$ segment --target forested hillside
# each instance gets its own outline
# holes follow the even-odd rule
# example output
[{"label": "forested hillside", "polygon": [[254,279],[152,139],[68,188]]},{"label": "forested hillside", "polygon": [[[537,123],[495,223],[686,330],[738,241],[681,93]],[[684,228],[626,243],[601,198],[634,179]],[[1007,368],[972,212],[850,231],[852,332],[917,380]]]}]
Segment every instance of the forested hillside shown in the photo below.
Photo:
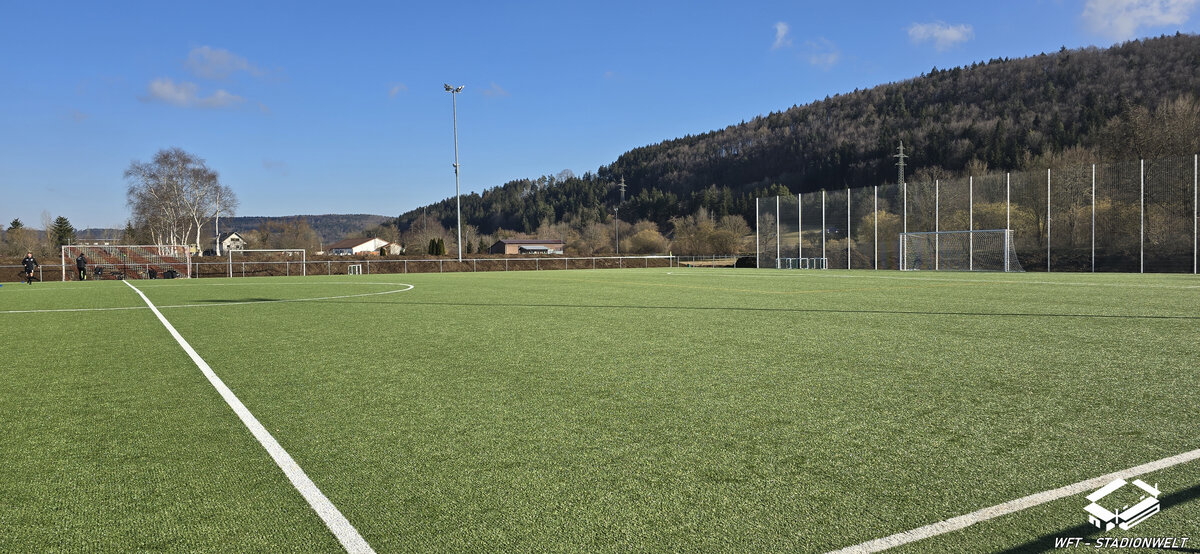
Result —
[{"label": "forested hillside", "polygon": [[[727,128],[634,149],[607,166],[577,177],[569,173],[514,181],[463,198],[463,222],[488,235],[501,229],[531,233],[543,224],[566,223],[576,229],[611,220],[619,199],[617,184],[623,178],[628,187],[620,212],[622,221],[647,220],[662,225],[704,207],[712,216],[749,215],[756,195],[865,186],[897,181],[893,155],[902,139],[907,149],[910,173],[955,174],[971,169],[1024,170],[1068,149],[1106,160],[1190,154],[1197,152],[1196,125],[1200,112],[1194,95],[1200,90],[1200,35],[1179,35],[1129,42],[1106,49],[1092,48],[1061,51],[1018,59],[996,59],[952,69],[935,69],[906,81],[850,92],[763,116]],[[397,222],[403,232],[424,215],[450,228],[455,222],[454,199],[404,213]],[[1153,119],[1154,124],[1181,127],[1157,129],[1154,137],[1138,137]]]},{"label": "forested hillside", "polygon": [[260,230],[270,223],[278,223],[296,220],[304,220],[312,229],[323,243],[330,243],[361,234],[363,230],[391,220],[389,217],[366,214],[324,214],[281,217],[253,216],[244,216],[222,219],[220,223],[222,232],[238,231],[243,233],[254,230]]}]

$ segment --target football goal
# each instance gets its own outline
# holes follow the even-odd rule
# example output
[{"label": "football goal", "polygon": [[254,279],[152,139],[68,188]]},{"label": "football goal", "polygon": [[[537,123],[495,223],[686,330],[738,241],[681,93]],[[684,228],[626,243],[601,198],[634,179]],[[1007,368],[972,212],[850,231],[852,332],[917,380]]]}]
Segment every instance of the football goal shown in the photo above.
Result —
[{"label": "football goal", "polygon": [[[186,245],[94,245],[76,244],[61,246],[63,270],[62,278],[65,282],[68,278],[105,279],[127,279],[191,277],[192,270],[191,249]],[[77,260],[82,254],[86,265],[86,274],[81,276],[78,270]]]},{"label": "football goal", "polygon": [[900,270],[987,271],[1019,272],[1023,271],[1015,252],[1012,229],[995,229],[990,230],[924,232],[900,233]]}]

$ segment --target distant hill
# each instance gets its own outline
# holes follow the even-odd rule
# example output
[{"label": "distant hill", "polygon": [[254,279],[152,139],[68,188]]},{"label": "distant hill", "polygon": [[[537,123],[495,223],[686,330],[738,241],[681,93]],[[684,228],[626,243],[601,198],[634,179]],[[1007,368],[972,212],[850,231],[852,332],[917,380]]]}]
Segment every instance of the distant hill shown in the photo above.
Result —
[{"label": "distant hill", "polygon": [[242,231],[250,231],[258,228],[267,221],[284,221],[299,218],[306,220],[325,244],[332,243],[384,223],[394,221],[393,217],[368,214],[323,214],[319,215],[273,216],[241,216],[230,218],[222,218],[220,222],[221,232]]},{"label": "distant hill", "polygon": [[[1196,152],[1140,153],[1112,147],[1114,119],[1181,98],[1194,98],[1200,88],[1200,35],[1176,35],[1128,42],[1105,49],[1092,47],[1012,59],[995,59],[951,69],[935,69],[911,79],[837,95],[716,130],[633,149],[609,165],[580,176],[562,175],[517,180],[461,198],[464,223],[476,225],[483,234],[501,228],[530,233],[543,221],[568,221],[577,225],[609,220],[620,197],[615,184],[623,178],[628,187],[620,212],[623,220],[647,219],[662,224],[703,207],[717,215],[740,214],[752,221],[754,196],[875,185],[896,181],[893,153],[902,139],[909,155],[910,175],[925,168],[960,173],[970,163],[993,170],[1020,170],[1039,157],[1079,146],[1112,159],[1135,159],[1140,155],[1191,155]],[[450,228],[456,219],[453,198],[400,215],[401,231],[426,214]]]},{"label": "distant hill", "polygon": [[[384,223],[394,222],[394,218],[380,215],[364,214],[323,214],[319,215],[273,216],[243,216],[220,219],[221,232],[226,233],[234,231],[244,232],[257,229],[266,221],[288,221],[298,218],[305,219],[325,244],[338,241]],[[106,238],[119,239],[123,233],[122,229],[90,228],[77,231],[76,237],[80,239],[91,238]],[[212,229],[211,225],[206,229],[206,233],[211,233]]]}]

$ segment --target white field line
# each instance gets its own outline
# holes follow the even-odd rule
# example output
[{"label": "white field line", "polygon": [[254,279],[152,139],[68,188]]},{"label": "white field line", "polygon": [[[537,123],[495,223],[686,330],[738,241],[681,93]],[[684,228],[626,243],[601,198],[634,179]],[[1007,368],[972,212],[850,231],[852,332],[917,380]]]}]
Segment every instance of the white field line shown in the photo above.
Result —
[{"label": "white field line", "polygon": [[1195,460],[1200,459],[1200,448],[1183,453],[1051,490],[1038,493],[928,525],[844,548],[830,554],[871,553],[881,551],[965,528],[975,524],[1063,498],[1080,494],[1102,486],[1118,478],[1129,479],[1152,472]]},{"label": "white field line", "polygon": [[351,553],[375,553],[372,548],[345,517],[319,489],[315,484],[269,432],[233,393],[145,295],[137,288],[125,281],[142,299],[224,399],[247,428],[266,450],[295,487],[317,513],[347,551]]},{"label": "white field line", "polygon": [[[300,302],[330,300],[383,295],[412,290],[415,286],[408,284],[387,283],[392,286],[399,285],[407,287],[400,289],[378,292],[320,297],[272,300],[261,300],[234,302],[228,302],[197,304],[185,304],[160,306],[164,309],[210,307],[276,303]],[[148,309],[143,306],[130,306],[128,307],[89,308],[74,308],[31,310],[16,310],[0,311],[0,314],[39,313],[74,312],[108,311],[139,310]],[[353,283],[357,284],[385,284],[383,283]]]},{"label": "white field line", "polygon": [[666,272],[671,276],[686,276],[690,277],[705,276],[746,278],[750,277],[769,278],[776,277],[794,278],[798,277],[836,279],[871,279],[894,280],[925,281],[960,282],[1006,284],[1031,284],[1086,287],[1141,288],[1184,289],[1200,289],[1200,285],[1172,285],[1105,283],[1081,283],[1073,282],[1008,280],[994,279],[978,279],[938,277],[907,277],[876,275],[866,275],[822,274],[814,272],[790,272],[771,275],[710,272],[712,270],[697,269],[693,271],[675,272]]}]

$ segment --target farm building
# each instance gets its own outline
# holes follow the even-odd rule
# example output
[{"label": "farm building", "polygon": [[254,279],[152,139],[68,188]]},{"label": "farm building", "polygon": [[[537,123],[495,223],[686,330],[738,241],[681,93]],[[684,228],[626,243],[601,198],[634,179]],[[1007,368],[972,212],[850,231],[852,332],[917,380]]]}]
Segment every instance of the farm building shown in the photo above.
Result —
[{"label": "farm building", "polygon": [[399,245],[377,238],[348,238],[332,244],[327,248],[327,252],[333,255],[378,254],[390,254],[394,255],[403,253],[402,249]]},{"label": "farm building", "polygon": [[519,254],[562,254],[565,245],[564,241],[557,239],[502,239],[493,244],[489,249],[490,254],[514,255]]}]

